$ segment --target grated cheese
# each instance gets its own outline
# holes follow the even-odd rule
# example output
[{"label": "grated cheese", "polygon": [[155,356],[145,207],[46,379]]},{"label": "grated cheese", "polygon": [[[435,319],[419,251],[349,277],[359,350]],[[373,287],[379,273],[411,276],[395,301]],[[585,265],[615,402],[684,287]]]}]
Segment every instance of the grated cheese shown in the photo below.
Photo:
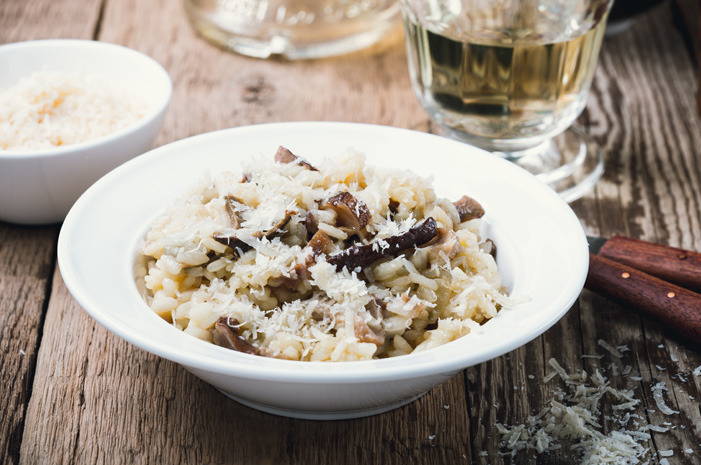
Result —
[{"label": "grated cheese", "polygon": [[[631,460],[643,457],[647,451],[638,441],[649,439],[649,434],[639,431],[613,431],[606,435],[601,432],[601,426],[596,419],[601,413],[599,407],[604,398],[614,402],[614,410],[632,410],[639,404],[639,400],[633,398],[633,391],[615,389],[611,387],[607,379],[597,370],[591,377],[584,371],[570,374],[553,357],[547,362],[555,371],[543,378],[547,382],[557,375],[566,383],[567,392],[556,393],[556,399],[552,399],[547,407],[536,415],[528,417],[526,424],[510,427],[498,423],[497,428],[502,435],[502,445],[510,450],[512,456],[523,450],[533,450],[540,453],[561,449],[561,441],[567,439],[576,441],[573,449],[581,453],[581,465],[607,464],[627,464]],[[630,421],[630,415],[619,419],[625,422]]]},{"label": "grated cheese", "polygon": [[[605,377],[597,369],[591,376],[584,371],[569,373],[552,357],[547,364],[553,369],[543,379],[546,383],[557,377],[564,381],[566,389],[555,391],[555,397],[536,415],[528,416],[524,424],[509,426],[497,423],[496,428],[502,437],[501,445],[507,452],[501,453],[515,457],[520,451],[534,451],[539,454],[560,450],[564,440],[573,441],[572,450],[579,452],[577,464],[584,465],[613,464],[620,465],[668,463],[666,458],[674,455],[673,450],[658,450],[659,462],[650,457],[650,448],[645,446],[651,438],[650,432],[665,433],[676,427],[668,422],[658,425],[639,425],[638,421],[644,418],[631,412],[640,405],[640,400],[635,398],[633,390],[613,388]],[[668,415],[679,413],[666,405],[663,394],[667,389],[665,382],[658,382],[652,386],[653,397],[660,411]],[[601,415],[600,406],[604,402],[609,403],[613,415],[604,418],[617,423],[620,429],[604,434],[598,420]],[[626,346],[615,347],[599,339],[598,344],[617,359]],[[633,368],[627,364],[621,373],[630,380],[641,381],[641,377],[627,377]],[[684,449],[685,454],[693,454],[693,449]],[[619,373],[611,364],[612,373]]]},{"label": "grated cheese", "polygon": [[15,85],[0,92],[0,150],[39,150],[89,141],[108,135],[128,126],[144,115],[146,105],[127,89],[96,76],[71,75],[52,71],[41,71],[22,78]]},{"label": "grated cheese", "polygon": [[599,345],[608,351],[617,358],[622,358],[623,354],[616,348],[611,345],[605,341],[601,339],[597,340],[598,345]]},{"label": "grated cheese", "polygon": [[668,390],[666,384],[663,382],[658,382],[657,384],[653,385],[652,389],[653,397],[660,411],[664,414],[668,415],[675,414],[680,413],[670,408],[666,404],[662,393]]}]

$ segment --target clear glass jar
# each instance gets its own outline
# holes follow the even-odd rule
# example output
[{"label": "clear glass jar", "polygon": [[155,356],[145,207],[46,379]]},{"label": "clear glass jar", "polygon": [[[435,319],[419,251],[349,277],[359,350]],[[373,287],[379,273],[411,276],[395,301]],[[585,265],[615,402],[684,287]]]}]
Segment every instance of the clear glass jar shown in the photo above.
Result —
[{"label": "clear glass jar", "polygon": [[261,58],[279,56],[288,59],[304,59],[331,56],[355,51],[375,43],[395,27],[399,9],[397,0],[184,0],[185,8],[192,24],[201,35],[218,45],[245,55]]}]

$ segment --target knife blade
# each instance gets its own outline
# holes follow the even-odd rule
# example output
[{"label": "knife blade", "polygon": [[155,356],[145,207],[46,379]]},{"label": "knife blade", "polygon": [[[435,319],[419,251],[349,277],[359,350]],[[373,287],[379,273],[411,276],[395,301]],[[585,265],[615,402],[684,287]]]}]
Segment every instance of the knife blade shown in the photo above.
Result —
[{"label": "knife blade", "polygon": [[[596,251],[598,245],[600,254],[590,253],[589,270],[585,284],[585,288],[621,304],[629,306],[643,314],[658,321],[671,330],[694,342],[701,344],[701,294],[661,279],[632,266],[612,260],[600,255],[605,245],[600,240],[590,240],[590,250]],[[636,244],[639,255],[644,255],[650,243]],[[651,259],[642,260],[646,269],[657,273],[654,264],[650,263]],[[617,240],[609,246],[614,250],[623,243],[629,244],[625,237],[623,241]],[[660,267],[669,266],[670,262],[666,262]]]},{"label": "knife blade", "polygon": [[588,237],[590,252],[628,266],[695,292],[701,292],[701,253],[621,236],[614,236],[608,239],[599,237]]}]

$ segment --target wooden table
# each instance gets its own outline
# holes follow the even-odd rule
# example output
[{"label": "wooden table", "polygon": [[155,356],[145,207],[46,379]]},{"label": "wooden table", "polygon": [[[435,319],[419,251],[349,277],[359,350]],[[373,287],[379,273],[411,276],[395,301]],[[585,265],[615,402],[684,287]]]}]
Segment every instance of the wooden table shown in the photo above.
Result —
[{"label": "wooden table", "polygon": [[[690,373],[701,364],[701,350],[677,339],[658,324],[586,291],[562,321],[530,344],[494,360],[471,367],[413,403],[385,414],[353,421],[311,422],[272,416],[238,405],[178,366],[129,345],[94,322],[71,297],[61,279],[55,252],[59,226],[27,227],[0,223],[0,463],[169,463],[430,464],[574,463],[567,450],[544,455],[501,456],[496,422],[515,424],[541,409],[562,385],[557,379],[543,384],[542,377],[552,370],[547,362],[553,356],[569,371],[602,369],[614,387],[630,382],[611,375],[611,356],[596,341],[629,347],[622,360],[642,379],[634,385],[642,421],[657,425],[669,421],[675,427],[666,433],[652,433],[651,450],[675,450],[669,464],[701,463],[701,378]],[[262,61],[224,52],[195,36],[178,1],[4,0],[0,2],[0,43],[46,38],[83,38],[118,43],[146,53],[164,65],[174,81],[173,100],[156,145],[217,129],[274,121],[331,120],[373,123],[436,132],[410,88],[401,29],[374,48],[339,58],[305,62]],[[605,40],[588,104],[579,121],[604,149],[607,170],[594,192],[571,204],[587,232],[605,236],[621,234],[701,251],[701,128],[695,102],[696,66],[681,24],[667,4],[640,17],[628,30]],[[667,417],[656,409],[650,387],[661,380],[667,384],[666,402],[681,413]],[[682,449],[692,449],[695,455],[683,455]]]}]

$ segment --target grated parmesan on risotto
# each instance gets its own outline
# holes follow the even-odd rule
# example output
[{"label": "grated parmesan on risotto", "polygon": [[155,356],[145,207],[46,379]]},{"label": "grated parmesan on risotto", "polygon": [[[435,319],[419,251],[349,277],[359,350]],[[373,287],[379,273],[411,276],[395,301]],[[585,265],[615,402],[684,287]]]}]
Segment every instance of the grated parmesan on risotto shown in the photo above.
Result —
[{"label": "grated parmesan on risotto", "polygon": [[136,121],[144,115],[145,104],[133,96],[128,90],[106,81],[97,76],[72,75],[50,71],[42,71],[23,77],[15,85],[0,92],[0,150],[33,150],[50,148],[84,142],[102,137],[124,128]]},{"label": "grated parmesan on risotto", "polygon": [[183,332],[240,352],[292,360],[317,361],[344,361],[391,357],[429,349],[460,338],[495,315],[500,308],[510,304],[494,259],[495,245],[480,237],[479,228],[483,211],[478,202],[466,196],[454,202],[437,197],[427,181],[411,173],[370,167],[362,154],[349,154],[335,160],[327,159],[317,168],[280,146],[274,160],[256,159],[244,163],[242,174],[225,173],[205,177],[168,208],[167,212],[152,224],[141,246],[143,269],[136,275],[151,309]]}]

